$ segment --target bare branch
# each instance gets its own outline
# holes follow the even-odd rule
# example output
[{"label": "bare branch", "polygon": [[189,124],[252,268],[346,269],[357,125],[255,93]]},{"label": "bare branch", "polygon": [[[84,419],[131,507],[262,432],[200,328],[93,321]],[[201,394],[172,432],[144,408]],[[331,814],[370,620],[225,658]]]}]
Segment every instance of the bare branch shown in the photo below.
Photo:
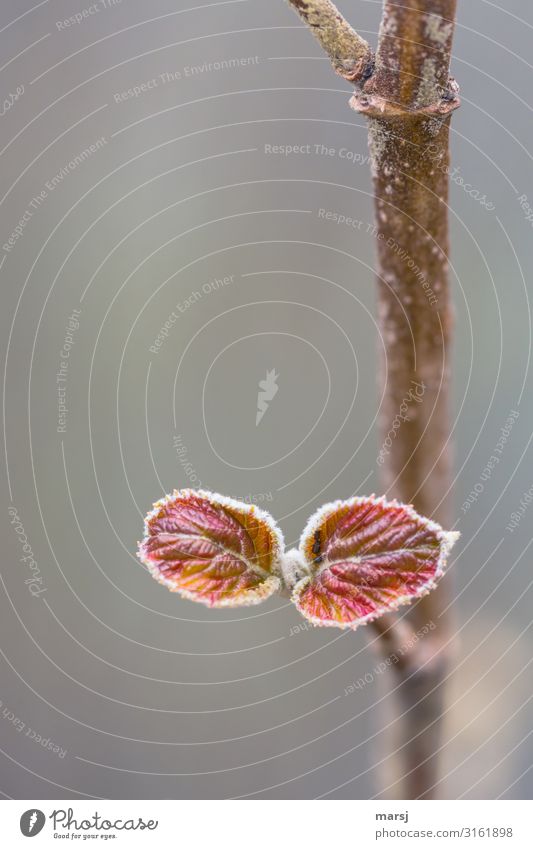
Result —
[{"label": "bare branch", "polygon": [[368,93],[379,95],[389,102],[410,109],[420,109],[437,103],[449,91],[449,67],[457,0],[389,0],[385,0],[376,59],[375,73],[367,88]]},{"label": "bare branch", "polygon": [[[448,263],[449,250],[448,195],[450,117],[459,104],[455,82],[449,79],[450,56],[457,0],[385,0],[374,74],[350,102],[355,109],[369,118],[369,135],[373,169],[378,241],[378,308],[382,335],[386,342],[386,358],[382,365],[382,380],[386,384],[381,414],[381,429],[386,434],[412,381],[424,387],[422,399],[400,430],[381,473],[385,491],[449,527],[450,518],[451,469],[449,411],[449,384],[452,311]],[[387,786],[401,798],[434,797],[438,783],[438,760],[435,755],[441,730],[445,680],[450,660],[450,638],[449,587],[446,581],[413,608],[402,622],[396,620],[382,636],[382,652],[401,638],[399,628],[408,625],[416,632],[432,621],[435,626],[431,634],[415,642],[406,663],[392,666],[396,715],[402,718],[394,723],[397,738],[389,750],[398,752],[387,760],[397,778]]]},{"label": "bare branch", "polygon": [[350,25],[343,17],[335,5],[329,0],[287,0],[290,4],[310,28],[324,50],[331,59],[335,71],[349,81],[354,82],[365,79],[371,71],[373,64],[373,54],[370,46]]},{"label": "bare branch", "polygon": [[[382,470],[385,492],[445,525],[450,525],[451,466],[449,413],[450,355],[453,316],[448,265],[449,247],[448,194],[450,118],[453,110],[459,106],[458,87],[448,76],[457,0],[384,0],[378,48],[375,60],[368,44],[356,34],[329,0],[288,0],[316,35],[338,73],[361,85],[350,101],[354,109],[368,118],[378,240],[378,317],[386,351],[381,370],[385,390],[381,411],[381,431],[386,435],[412,384],[422,387],[422,396],[398,432]],[[449,665],[451,626],[447,583],[442,583],[403,617],[389,616],[373,624],[379,650],[400,659],[390,667],[394,685],[394,724],[398,737],[387,763],[397,777],[383,790],[403,798],[433,798],[438,784],[438,741],[441,730],[446,676]],[[430,633],[419,639],[429,626]]]}]

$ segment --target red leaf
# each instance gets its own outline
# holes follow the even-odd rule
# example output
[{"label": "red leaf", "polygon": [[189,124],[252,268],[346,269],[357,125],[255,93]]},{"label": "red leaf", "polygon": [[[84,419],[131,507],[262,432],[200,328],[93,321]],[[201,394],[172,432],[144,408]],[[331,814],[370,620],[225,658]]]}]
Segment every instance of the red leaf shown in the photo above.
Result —
[{"label": "red leaf", "polygon": [[281,587],[279,565],[283,544],[282,534],[269,515],[256,507],[204,491],[182,490],[167,496],[155,504],[145,521],[145,536],[139,547],[138,556],[158,581],[187,598],[215,607],[249,605],[259,603]]},{"label": "red leaf", "polygon": [[459,535],[445,532],[439,525],[418,515],[412,507],[372,496],[355,498],[344,502],[339,501],[321,508],[310,520],[300,540],[300,551],[310,573],[294,586],[292,598],[300,612],[314,624],[354,629],[429,592],[443,573],[449,551]]}]

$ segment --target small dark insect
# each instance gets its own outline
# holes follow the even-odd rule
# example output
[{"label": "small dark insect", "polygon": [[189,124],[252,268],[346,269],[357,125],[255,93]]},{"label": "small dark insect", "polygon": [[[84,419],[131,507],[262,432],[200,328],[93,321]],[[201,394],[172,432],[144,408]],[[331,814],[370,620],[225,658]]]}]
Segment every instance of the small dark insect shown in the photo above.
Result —
[{"label": "small dark insect", "polygon": [[319,564],[323,562],[323,558],[320,554],[321,550],[321,533],[318,529],[314,534],[314,543],[312,549],[313,554],[316,555],[313,562],[316,564]]},{"label": "small dark insect", "polygon": [[367,65],[362,74],[361,81],[366,81],[372,76],[375,70],[376,65],[375,60],[371,60]]}]

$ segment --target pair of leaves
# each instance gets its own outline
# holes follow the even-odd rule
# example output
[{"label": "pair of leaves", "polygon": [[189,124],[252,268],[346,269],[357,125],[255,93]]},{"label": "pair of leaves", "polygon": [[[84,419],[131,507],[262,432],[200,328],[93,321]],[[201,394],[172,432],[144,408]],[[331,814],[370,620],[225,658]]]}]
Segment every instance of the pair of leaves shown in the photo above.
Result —
[{"label": "pair of leaves", "polygon": [[412,507],[372,496],[355,498],[326,505],[311,517],[301,537],[299,549],[285,553],[283,535],[270,515],[254,506],[209,492],[186,489],[177,491],[157,502],[145,521],[145,534],[137,555],[157,580],[184,597],[213,607],[250,605],[258,603],[284,588],[290,588],[292,600],[302,615],[316,625],[356,628],[430,591],[444,572],[449,551],[459,534],[445,532],[439,525],[418,515]]}]

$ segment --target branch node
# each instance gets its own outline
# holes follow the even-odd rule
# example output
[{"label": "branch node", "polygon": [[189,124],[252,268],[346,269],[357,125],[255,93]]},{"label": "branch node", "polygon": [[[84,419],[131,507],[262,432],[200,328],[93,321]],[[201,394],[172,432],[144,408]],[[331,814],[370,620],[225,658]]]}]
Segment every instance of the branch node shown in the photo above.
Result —
[{"label": "branch node", "polygon": [[379,118],[386,121],[428,118],[445,117],[458,108],[462,104],[458,95],[459,87],[454,79],[450,78],[448,86],[439,100],[429,105],[421,107],[408,107],[378,95],[368,93],[363,90],[354,93],[349,102],[352,109],[370,118]]}]

